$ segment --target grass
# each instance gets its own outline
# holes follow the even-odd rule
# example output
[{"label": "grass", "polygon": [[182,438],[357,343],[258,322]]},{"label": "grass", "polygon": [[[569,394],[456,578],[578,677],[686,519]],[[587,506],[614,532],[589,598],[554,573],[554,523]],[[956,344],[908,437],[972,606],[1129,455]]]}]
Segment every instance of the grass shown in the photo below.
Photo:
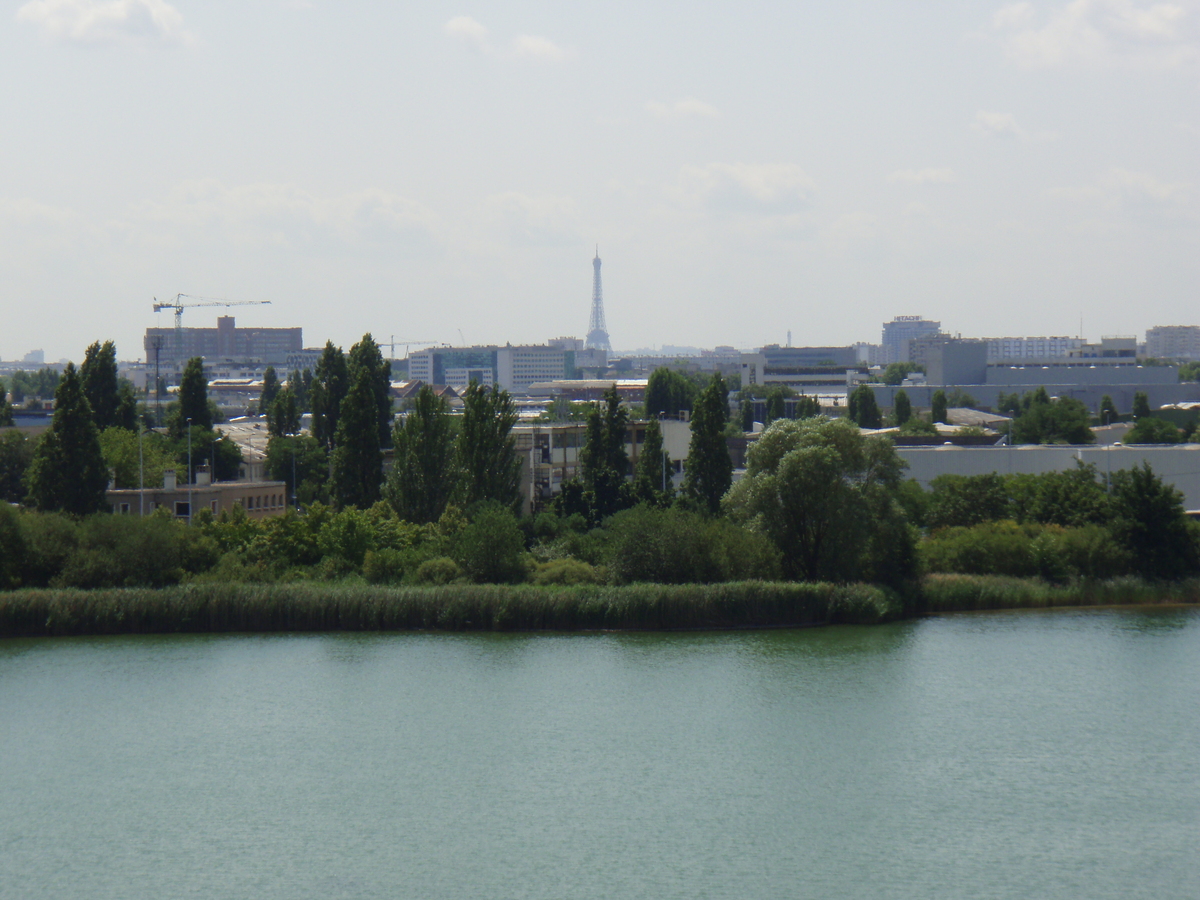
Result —
[{"label": "grass", "polygon": [[456,585],[440,587],[378,587],[358,585],[282,584],[195,584],[157,589],[29,589],[0,594],[0,636],[49,636],[134,633],[429,630],[461,631],[552,630],[556,631],[709,629],[814,625],[834,622],[869,623],[899,617],[901,604],[889,591],[869,585],[849,585],[742,582],[716,585],[656,585],[545,587],[525,585]]},{"label": "grass", "polygon": [[1133,577],[1125,577],[1106,580],[1078,580],[1061,584],[1049,583],[1040,579],[977,575],[941,574],[925,576],[917,605],[917,612],[932,613],[1010,609],[1027,609],[1127,605],[1159,605],[1200,604],[1200,578],[1174,582],[1153,582]]},{"label": "grass", "polygon": [[878,623],[916,615],[968,611],[1121,605],[1200,604],[1200,579],[1158,584],[1133,578],[1053,584],[1040,580],[998,576],[930,575],[904,599],[885,588],[860,584],[749,582],[708,585],[655,585],[543,587],[532,585],[452,585],[433,587],[387,587],[356,584],[278,583],[200,583],[156,589],[30,589],[0,593],[0,637],[142,633],[438,630],[443,631],[552,631],[712,629]]}]

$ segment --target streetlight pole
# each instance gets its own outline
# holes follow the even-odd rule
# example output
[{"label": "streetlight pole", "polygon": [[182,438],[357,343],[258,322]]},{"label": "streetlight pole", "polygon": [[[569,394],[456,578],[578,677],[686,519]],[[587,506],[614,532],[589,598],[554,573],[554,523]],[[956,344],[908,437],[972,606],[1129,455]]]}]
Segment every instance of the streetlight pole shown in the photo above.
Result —
[{"label": "streetlight pole", "polygon": [[295,438],[293,438],[291,444],[292,466],[292,495],[293,505],[299,513],[298,496],[298,487],[296,477],[295,444]]},{"label": "streetlight pole", "polygon": [[666,471],[666,462],[667,456],[665,448],[665,433],[662,427],[662,421],[666,411],[660,411],[659,415],[660,429],[660,437],[663,445],[661,451],[662,459],[661,463],[662,473],[662,491],[665,495]]},{"label": "streetlight pole", "polygon": [[188,524],[190,525],[192,521],[193,489],[192,483],[193,479],[192,472],[192,431],[191,426],[192,420],[189,416],[186,421],[188,432]]},{"label": "streetlight pole", "polygon": [[139,429],[138,433],[139,441],[139,517],[144,517],[144,466],[143,445],[144,423],[139,423]]}]

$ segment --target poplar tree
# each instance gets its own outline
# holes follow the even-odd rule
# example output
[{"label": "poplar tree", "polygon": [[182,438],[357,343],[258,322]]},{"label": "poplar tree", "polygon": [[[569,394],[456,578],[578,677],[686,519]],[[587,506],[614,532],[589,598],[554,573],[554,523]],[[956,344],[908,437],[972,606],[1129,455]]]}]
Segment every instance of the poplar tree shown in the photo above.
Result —
[{"label": "poplar tree", "polygon": [[3,380],[0,380],[0,427],[12,426],[14,421],[13,417],[12,408],[8,401],[5,386]]},{"label": "poplar tree", "polygon": [[932,399],[932,407],[931,416],[932,422],[945,424],[948,416],[947,409],[947,397],[943,390],[939,389],[934,392]]},{"label": "poplar tree", "polygon": [[390,363],[384,360],[381,350],[369,332],[351,348],[347,362],[350,379],[352,383],[360,370],[367,373],[376,410],[380,447],[391,447],[393,418],[391,388]]},{"label": "poplar tree", "polygon": [[319,443],[328,450],[334,446],[337,436],[341,404],[349,387],[349,376],[346,358],[341,348],[335,346],[328,340],[317,364],[309,394],[312,414],[312,433]]},{"label": "poplar tree", "polygon": [[517,420],[516,408],[509,394],[494,384],[489,390],[472,380],[464,396],[464,408],[456,451],[457,497],[463,506],[490,500],[514,510],[520,505],[520,463],[511,431]]},{"label": "poplar tree", "polygon": [[683,492],[694,500],[708,513],[715,514],[719,511],[721,498],[731,487],[733,467],[724,432],[728,417],[728,391],[720,373],[715,373],[710,383],[698,397],[691,418],[691,437],[683,487]]},{"label": "poplar tree", "polygon": [[259,409],[259,414],[269,416],[275,399],[279,392],[280,386],[275,368],[269,365],[264,371],[263,386],[260,398]]},{"label": "poplar tree", "polygon": [[78,371],[82,389],[91,409],[98,430],[102,431],[107,428],[119,424],[124,428],[124,423],[118,422],[121,397],[117,367],[115,346],[112,341],[92,343],[85,352],[85,357]]},{"label": "poplar tree", "polygon": [[893,401],[893,410],[896,426],[902,426],[912,418],[912,408],[910,399],[905,391],[901,389],[896,394]]},{"label": "poplar tree", "polygon": [[296,398],[290,387],[285,387],[277,392],[270,408],[268,418],[268,431],[271,436],[283,436],[298,433],[300,429],[300,415]]},{"label": "poplar tree", "polygon": [[108,476],[94,419],[74,365],[68,362],[55,395],[55,409],[51,425],[38,444],[28,471],[28,496],[33,505],[44,511],[59,511],[82,516],[104,509]]},{"label": "poplar tree", "polygon": [[435,522],[441,517],[454,491],[454,433],[447,402],[436,394],[429,385],[422,385],[414,401],[413,406],[402,422],[396,424],[393,431],[394,463],[384,486],[384,496],[400,518],[415,523]]},{"label": "poplar tree", "polygon": [[596,524],[622,509],[622,492],[629,469],[629,463],[625,448],[628,414],[621,404],[614,384],[605,392],[603,405],[596,405],[589,414],[585,445],[580,452],[579,461],[581,477],[590,500],[593,520]]},{"label": "poplar tree", "polygon": [[199,357],[193,357],[188,362],[181,377],[176,416],[170,424],[171,436],[178,438],[186,436],[189,420],[192,427],[197,427],[210,432],[213,425],[212,413],[208,403],[207,382],[203,369],[203,360]]},{"label": "poplar tree", "polygon": [[331,458],[332,468],[333,494],[339,506],[369,507],[380,499],[382,476],[382,456],[377,427],[377,411],[369,372],[360,368],[340,406],[337,430],[334,440],[335,448]]},{"label": "poplar tree", "polygon": [[635,491],[638,500],[658,505],[669,505],[674,492],[670,476],[672,467],[668,456],[664,449],[662,430],[658,419],[651,419],[646,426],[642,447],[638,460],[634,479]]}]

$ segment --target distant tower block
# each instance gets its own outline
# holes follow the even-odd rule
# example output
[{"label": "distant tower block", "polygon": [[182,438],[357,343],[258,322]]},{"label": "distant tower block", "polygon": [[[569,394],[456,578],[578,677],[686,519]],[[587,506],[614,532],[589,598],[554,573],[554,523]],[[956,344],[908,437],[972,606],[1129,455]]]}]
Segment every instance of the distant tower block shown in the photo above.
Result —
[{"label": "distant tower block", "polygon": [[601,261],[598,255],[598,246],[593,263],[594,272],[592,306],[588,331],[585,342],[585,349],[592,349],[603,350],[606,354],[612,352],[609,336],[606,327],[602,293],[601,270]]}]

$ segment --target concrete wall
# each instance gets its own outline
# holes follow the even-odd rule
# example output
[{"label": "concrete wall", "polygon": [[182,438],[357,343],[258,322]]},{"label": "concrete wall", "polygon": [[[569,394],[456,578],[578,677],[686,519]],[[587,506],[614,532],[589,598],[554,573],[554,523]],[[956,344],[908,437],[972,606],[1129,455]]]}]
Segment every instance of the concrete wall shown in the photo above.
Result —
[{"label": "concrete wall", "polygon": [[1091,447],[1043,446],[991,447],[897,447],[897,453],[910,466],[905,474],[927,487],[933,478],[943,474],[976,475],[992,473],[1007,474],[1036,474],[1073,469],[1078,460],[1095,465],[1101,479],[1111,472],[1136,467],[1147,461],[1157,475],[1183,493],[1187,510],[1200,510],[1200,444],[1163,446],[1133,445]]},{"label": "concrete wall", "polygon": [[[1096,412],[1104,395],[1111,396],[1119,411],[1127,414],[1132,408],[1134,394],[1139,391],[1146,393],[1151,407],[1155,408],[1174,403],[1189,402],[1200,402],[1200,383],[1189,382],[1174,384],[1101,384],[1090,386],[1071,384],[995,385],[960,385],[961,389],[973,397],[979,405],[995,408],[1000,393],[1021,393],[1044,386],[1051,397],[1072,397],[1079,400],[1092,411]],[[935,385],[919,385],[904,388],[913,406],[927,409],[932,406],[932,393],[939,388]],[[879,407],[890,408],[894,405],[894,395],[901,387],[872,384]]]}]

